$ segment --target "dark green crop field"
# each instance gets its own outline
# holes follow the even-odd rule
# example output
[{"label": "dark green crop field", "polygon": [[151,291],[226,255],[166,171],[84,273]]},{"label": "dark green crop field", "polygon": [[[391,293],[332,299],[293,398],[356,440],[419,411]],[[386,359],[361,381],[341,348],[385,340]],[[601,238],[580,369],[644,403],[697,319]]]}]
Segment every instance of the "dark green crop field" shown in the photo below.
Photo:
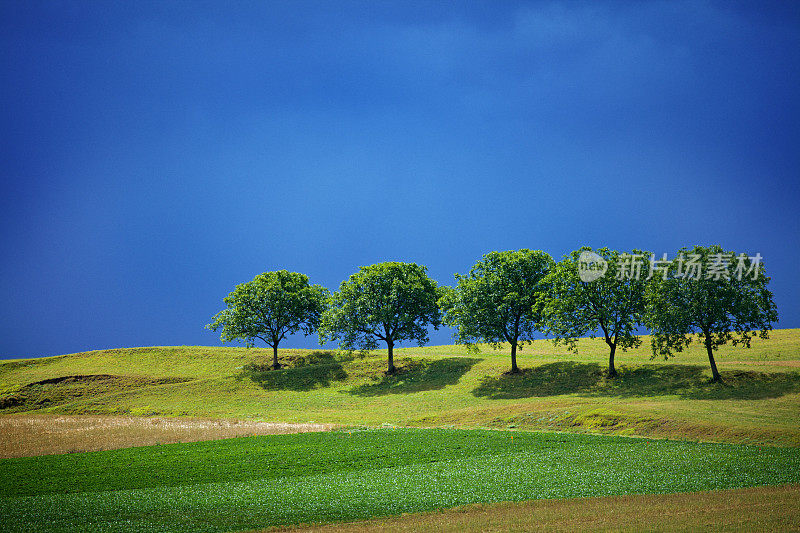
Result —
[{"label": "dark green crop field", "polygon": [[241,438],[73,454],[0,460],[0,522],[4,531],[222,531],[298,523],[341,521],[430,510],[470,503],[646,493],[681,492],[800,482],[800,449],[575,434],[435,429],[374,429]]}]

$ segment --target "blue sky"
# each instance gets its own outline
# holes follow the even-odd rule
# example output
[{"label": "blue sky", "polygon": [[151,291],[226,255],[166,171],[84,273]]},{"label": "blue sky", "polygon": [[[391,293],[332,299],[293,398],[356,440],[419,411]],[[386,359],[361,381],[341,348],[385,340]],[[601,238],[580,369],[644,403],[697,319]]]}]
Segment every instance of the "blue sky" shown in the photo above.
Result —
[{"label": "blue sky", "polygon": [[[295,270],[332,289],[360,266],[393,259],[423,263],[438,283],[449,284],[489,250],[542,249],[557,258],[583,245],[646,249],[672,256],[681,246],[717,243],[732,251],[763,255],[783,327],[800,327],[800,4],[793,2],[463,2],[49,2],[1,0],[0,17],[0,358],[44,356],[103,348],[158,345],[220,345],[218,335],[204,329],[234,286],[268,270]],[[286,340],[285,347],[316,347],[316,337]],[[432,343],[450,343],[447,330],[432,335]]]}]

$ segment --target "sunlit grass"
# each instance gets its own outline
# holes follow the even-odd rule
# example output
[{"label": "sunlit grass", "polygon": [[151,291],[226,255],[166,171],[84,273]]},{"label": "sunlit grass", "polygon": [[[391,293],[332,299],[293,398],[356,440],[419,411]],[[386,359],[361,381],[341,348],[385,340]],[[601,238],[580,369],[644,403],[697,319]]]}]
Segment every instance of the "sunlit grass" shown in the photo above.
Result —
[{"label": "sunlit grass", "polygon": [[[776,362],[800,359],[800,329],[780,329],[769,332],[769,339],[753,338],[749,349],[741,346],[723,345],[715,354],[718,364],[734,364],[738,362],[755,363],[762,361]],[[568,352],[563,345],[555,345],[551,340],[539,339],[523,348],[518,357],[531,361],[536,359],[543,361],[562,360]],[[576,361],[606,363],[609,355],[609,348],[601,338],[584,338],[579,340],[577,354],[569,353],[569,359]],[[440,345],[442,346],[410,347],[395,349],[396,353],[406,354],[447,355],[472,355],[477,353],[461,345]],[[676,355],[668,360],[678,364],[708,364],[708,357],[704,345],[693,342],[685,351]],[[618,350],[615,357],[617,361],[625,362],[634,361],[639,363],[651,360],[650,337],[646,335],[640,337],[642,344],[638,347],[623,352]],[[486,344],[474,345],[478,355],[510,358],[510,346],[505,344],[496,349]],[[653,361],[663,361],[664,357],[660,356]]]},{"label": "sunlit grass", "polygon": [[280,350],[282,361],[291,367],[276,372],[265,368],[271,357],[271,350],[238,348],[162,347],[106,350],[0,364],[0,412],[215,418],[301,423],[328,423],[351,425],[450,426],[537,429],[667,437],[719,441],[800,445],[800,330],[776,330],[768,340],[754,339],[752,348],[723,347],[716,358],[726,383],[712,384],[705,354],[696,346],[668,361],[650,359],[646,346],[630,353],[618,354],[620,379],[608,380],[604,375],[607,353],[601,340],[582,339],[577,356],[539,340],[520,353],[519,364],[526,371],[520,376],[505,376],[509,366],[508,353],[484,348],[477,355],[457,346],[400,349],[396,360],[402,371],[396,376],[385,376],[386,356],[378,352],[363,358],[356,353]]},{"label": "sunlit grass", "polygon": [[274,423],[248,420],[163,418],[159,417],[131,417],[80,415],[16,414],[18,415],[0,417],[0,458],[19,457],[106,450],[129,447],[218,439],[244,436],[278,434],[329,430],[333,425]]}]

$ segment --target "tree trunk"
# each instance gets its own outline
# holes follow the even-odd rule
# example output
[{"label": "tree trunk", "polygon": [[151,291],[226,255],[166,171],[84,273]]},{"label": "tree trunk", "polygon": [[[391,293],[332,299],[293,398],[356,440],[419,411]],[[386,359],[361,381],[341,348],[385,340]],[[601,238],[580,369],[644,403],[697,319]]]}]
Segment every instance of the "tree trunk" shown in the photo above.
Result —
[{"label": "tree trunk", "polygon": [[705,343],[706,346],[710,364],[712,371],[712,382],[721,382],[722,380],[717,368],[713,354],[713,346],[712,346],[709,334],[706,334],[706,338]]},{"label": "tree trunk", "polygon": [[388,367],[387,374],[394,374],[396,371],[393,360],[393,340],[387,340],[388,362]]},{"label": "tree trunk", "polygon": [[517,342],[515,341],[511,343],[511,358],[512,366],[510,372],[514,374],[519,373],[520,371],[517,365],[516,356],[517,346]]},{"label": "tree trunk", "polygon": [[616,377],[618,374],[615,368],[614,357],[615,357],[616,345],[615,343],[611,344],[610,345],[609,368],[608,373],[608,377]]},{"label": "tree trunk", "polygon": [[275,370],[279,369],[281,366],[278,360],[278,345],[277,343],[273,345],[273,365],[272,365]]}]

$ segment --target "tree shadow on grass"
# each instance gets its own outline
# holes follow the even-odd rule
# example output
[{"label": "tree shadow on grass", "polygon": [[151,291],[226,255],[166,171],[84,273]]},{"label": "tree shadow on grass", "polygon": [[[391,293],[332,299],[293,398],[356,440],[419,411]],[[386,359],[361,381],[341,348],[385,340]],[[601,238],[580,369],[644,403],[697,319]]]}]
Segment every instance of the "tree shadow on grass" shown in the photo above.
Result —
[{"label": "tree shadow on grass", "polygon": [[520,373],[510,374],[503,374],[499,376],[485,376],[481,381],[479,386],[472,391],[472,395],[493,399],[515,399],[533,397],[553,396],[581,392],[588,392],[602,380],[602,370],[599,364],[595,363],[586,364],[567,361],[541,365],[537,367],[522,369]]},{"label": "tree shadow on grass", "polygon": [[782,372],[768,373],[752,371],[721,371],[722,383],[711,383],[704,366],[690,365],[646,365],[632,369],[621,367],[618,378],[608,379],[603,368],[598,363],[580,363],[567,361],[545,364],[516,374],[484,377],[477,388],[472,391],[473,395],[490,399],[513,399],[573,394],[588,396],[623,397],[642,397],[675,395],[687,399],[758,399],[773,398],[800,391],[800,372]]},{"label": "tree shadow on grass", "polygon": [[319,387],[329,386],[331,382],[347,379],[347,374],[332,353],[315,351],[305,356],[296,358],[292,360],[293,367],[286,367],[276,370],[272,369],[270,365],[252,363],[244,366],[237,379],[248,378],[267,390],[280,390],[307,391]]},{"label": "tree shadow on grass", "polygon": [[392,375],[382,375],[378,382],[358,386],[347,392],[352,395],[368,397],[392,394],[405,394],[430,390],[438,390],[450,385],[456,384],[472,367],[483,359],[460,357],[447,358],[434,360],[404,359],[398,367],[398,372]]}]

